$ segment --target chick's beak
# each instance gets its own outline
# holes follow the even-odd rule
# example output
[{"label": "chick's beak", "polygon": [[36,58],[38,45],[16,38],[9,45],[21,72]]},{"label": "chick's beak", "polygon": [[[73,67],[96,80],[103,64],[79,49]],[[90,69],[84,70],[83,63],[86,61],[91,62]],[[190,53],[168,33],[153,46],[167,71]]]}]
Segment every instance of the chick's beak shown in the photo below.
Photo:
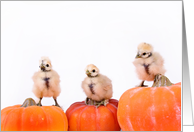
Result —
[{"label": "chick's beak", "polygon": [[135,58],[141,58],[141,57],[138,53]]},{"label": "chick's beak", "polygon": [[45,70],[45,66],[42,64],[41,64],[40,68],[43,72]]},{"label": "chick's beak", "polygon": [[86,73],[87,75],[91,75],[91,74],[87,69]]}]

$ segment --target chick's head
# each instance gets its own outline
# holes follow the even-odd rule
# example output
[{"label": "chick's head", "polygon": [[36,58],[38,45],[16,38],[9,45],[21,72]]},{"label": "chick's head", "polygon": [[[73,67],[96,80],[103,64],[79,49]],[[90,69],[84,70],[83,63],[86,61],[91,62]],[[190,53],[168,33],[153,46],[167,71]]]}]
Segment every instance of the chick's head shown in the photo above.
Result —
[{"label": "chick's head", "polygon": [[49,58],[47,57],[41,57],[41,59],[39,61],[39,66],[40,70],[45,71],[50,71],[52,68],[51,62]]},{"label": "chick's head", "polygon": [[136,56],[136,58],[147,58],[151,56],[153,51],[153,48],[150,44],[146,43],[140,43],[138,46],[138,52]]},{"label": "chick's head", "polygon": [[95,66],[96,65],[91,64],[87,65],[87,66],[85,70],[88,77],[96,77],[99,73],[99,69]]}]

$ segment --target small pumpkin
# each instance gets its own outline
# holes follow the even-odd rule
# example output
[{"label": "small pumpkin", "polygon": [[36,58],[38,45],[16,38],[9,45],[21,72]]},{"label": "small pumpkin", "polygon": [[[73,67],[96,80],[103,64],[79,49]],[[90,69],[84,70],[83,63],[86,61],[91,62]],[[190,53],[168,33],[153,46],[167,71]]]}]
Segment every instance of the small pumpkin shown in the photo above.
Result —
[{"label": "small pumpkin", "polygon": [[1,131],[47,131],[45,130],[52,131],[67,131],[68,127],[68,124],[66,115],[61,108],[60,108],[56,106],[36,106],[36,104],[34,100],[30,98],[26,99],[23,105],[16,105],[8,107],[5,108],[1,110]]},{"label": "small pumpkin", "polygon": [[97,107],[93,105],[86,105],[84,101],[82,102],[76,102],[71,105],[67,110],[66,113],[68,121],[69,127],[68,131],[119,131],[120,129],[117,119],[117,111],[118,101],[114,99],[110,99],[108,104],[106,106],[100,105],[102,106]]},{"label": "small pumpkin", "polygon": [[181,83],[172,84],[165,76],[161,76],[157,79],[156,79],[153,85],[155,87],[138,87],[130,89],[123,93],[119,100],[117,117],[118,115],[118,121],[122,130],[125,131],[181,131]]}]

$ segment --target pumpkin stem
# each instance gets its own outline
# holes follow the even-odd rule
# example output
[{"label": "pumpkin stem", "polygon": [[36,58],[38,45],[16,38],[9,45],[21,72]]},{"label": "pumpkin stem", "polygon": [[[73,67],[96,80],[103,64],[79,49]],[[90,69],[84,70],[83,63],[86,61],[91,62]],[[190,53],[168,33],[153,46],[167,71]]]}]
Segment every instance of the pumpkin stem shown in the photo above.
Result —
[{"label": "pumpkin stem", "polygon": [[31,98],[27,98],[24,102],[20,107],[24,107],[33,106],[37,106],[35,101]]},{"label": "pumpkin stem", "polygon": [[107,106],[106,105],[108,104],[108,100],[105,100],[105,99],[101,101],[96,101],[89,98],[87,99],[89,99],[87,105],[93,105],[97,107],[97,108],[101,105]]},{"label": "pumpkin stem", "polygon": [[174,84],[172,83],[171,82],[166,76],[165,76],[161,74],[157,74],[155,77],[154,82],[152,86],[153,87],[157,87],[166,86],[170,86]]}]

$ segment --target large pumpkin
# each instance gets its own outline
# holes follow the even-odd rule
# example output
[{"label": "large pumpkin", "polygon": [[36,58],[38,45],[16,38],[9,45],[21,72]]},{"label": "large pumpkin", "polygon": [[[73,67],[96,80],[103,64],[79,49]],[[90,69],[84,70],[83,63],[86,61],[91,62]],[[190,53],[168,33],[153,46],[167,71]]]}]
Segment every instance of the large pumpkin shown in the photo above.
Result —
[{"label": "large pumpkin", "polygon": [[[5,109],[1,110],[1,131],[32,131],[30,130],[37,131],[47,131],[45,130],[52,131],[67,131],[68,127],[68,124],[66,116],[62,109],[56,106],[35,106],[35,104],[34,100],[30,99],[27,99],[22,106],[21,108],[21,105],[16,105],[4,108]],[[34,105],[32,106],[27,106],[29,105]]]},{"label": "large pumpkin", "polygon": [[[153,85],[156,87],[138,87],[130,89],[123,93],[119,100],[118,111],[117,116],[118,114],[118,121],[122,130],[125,131],[181,131],[181,83],[174,84],[168,83],[169,79],[168,81],[164,81],[166,76],[162,76],[163,80],[163,81],[154,81],[158,82]],[[167,86],[158,86],[158,84],[162,85],[166,85],[167,83]]]},{"label": "large pumpkin", "polygon": [[110,99],[108,104],[105,106],[100,105],[102,106],[97,107],[93,105],[86,105],[84,101],[82,102],[78,102],[74,103],[68,108],[66,112],[68,120],[69,127],[69,131],[119,131],[120,129],[117,119],[117,111],[118,101],[114,99]]}]

